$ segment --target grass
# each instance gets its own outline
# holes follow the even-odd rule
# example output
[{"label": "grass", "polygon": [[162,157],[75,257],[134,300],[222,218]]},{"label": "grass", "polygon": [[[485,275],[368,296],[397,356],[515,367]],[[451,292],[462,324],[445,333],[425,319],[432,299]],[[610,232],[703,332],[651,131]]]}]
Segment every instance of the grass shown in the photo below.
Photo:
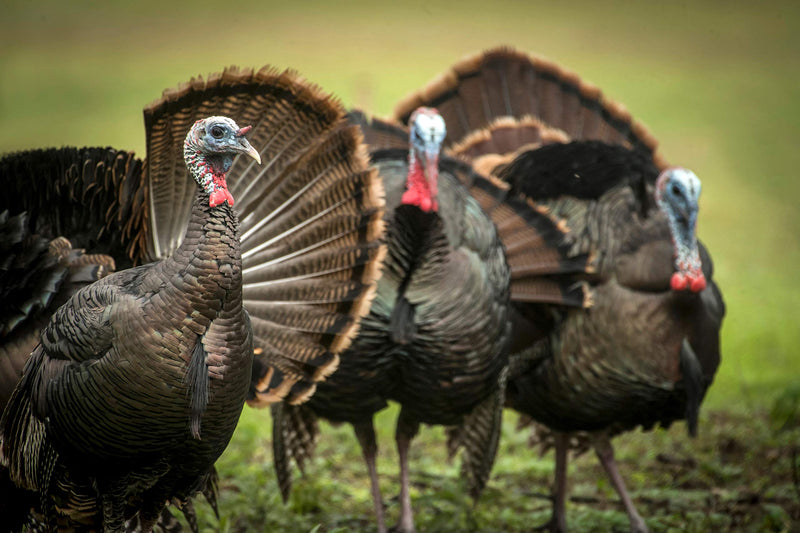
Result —
[{"label": "grass", "polygon": [[[703,433],[695,443],[687,440],[681,427],[665,432],[626,435],[618,440],[619,453],[640,508],[654,530],[789,530],[797,526],[797,495],[792,491],[788,462],[789,445],[769,430],[765,414],[778,396],[800,383],[797,266],[800,262],[800,212],[797,208],[800,124],[800,5],[793,2],[632,3],[619,1],[561,3],[464,0],[458,4],[421,0],[383,5],[362,0],[337,2],[129,2],[7,0],[0,8],[0,152],[51,145],[111,145],[145,154],[141,110],[167,87],[228,65],[293,67],[343,100],[384,116],[401,96],[422,84],[466,53],[504,43],[554,59],[602,87],[606,94],[622,102],[657,135],[667,159],[693,169],[703,180],[699,233],[711,251],[729,311],[723,328],[723,363],[707,399]],[[347,428],[324,429],[319,457],[285,509],[280,503],[270,468],[268,415],[247,411],[233,442],[220,462],[224,482],[222,523],[203,516],[207,528],[224,530],[349,531],[369,530],[372,523],[367,481],[354,440]],[[415,443],[412,476],[420,530],[517,531],[545,519],[547,503],[532,494],[547,491],[552,460],[525,450],[525,437],[508,423],[494,479],[479,505],[473,509],[458,486],[456,467],[443,466],[442,433],[430,429]],[[573,495],[582,500],[569,506],[571,524],[579,531],[625,529],[626,522],[592,458],[584,456],[573,465]],[[382,482],[388,496],[397,490],[392,440],[393,411],[379,416]],[[657,453],[693,459],[692,469],[659,462]],[[725,438],[740,443],[735,454],[724,455]],[[396,502],[389,501],[389,517],[396,517]],[[775,470],[758,473],[766,463]]]},{"label": "grass", "polygon": [[[800,522],[797,477],[798,431],[774,432],[765,413],[717,410],[704,413],[699,438],[688,440],[683,423],[647,433],[635,432],[620,436],[615,442],[619,466],[638,508],[653,532],[752,531],[793,531]],[[268,419],[258,412],[247,410],[231,445],[217,465],[223,473],[221,496],[222,519],[217,523],[207,505],[197,505],[208,531],[239,532],[301,531],[330,532],[374,531],[368,476],[350,427],[323,425],[318,453],[302,477],[296,472],[293,492],[286,506],[282,504],[270,463]],[[412,447],[411,463],[412,497],[419,531],[446,533],[455,531],[524,532],[549,519],[550,504],[545,496],[552,482],[552,451],[542,456],[527,444],[527,432],[516,430],[516,415],[507,412],[500,452],[489,484],[477,505],[472,504],[459,480],[457,462],[451,466],[446,460],[442,428],[424,428]],[[568,521],[572,531],[592,532],[627,531],[628,518],[593,454],[585,454],[569,463]],[[379,449],[378,466],[389,524],[397,520],[399,511],[396,455],[390,428],[398,409],[392,408],[378,415]]]}]

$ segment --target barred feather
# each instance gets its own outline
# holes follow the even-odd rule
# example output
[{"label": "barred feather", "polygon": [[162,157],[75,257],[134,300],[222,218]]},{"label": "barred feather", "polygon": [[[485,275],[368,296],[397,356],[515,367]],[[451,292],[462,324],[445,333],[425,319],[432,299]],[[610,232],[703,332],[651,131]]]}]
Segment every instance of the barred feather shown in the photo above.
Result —
[{"label": "barred feather", "polygon": [[315,450],[319,433],[318,420],[313,411],[305,405],[295,406],[285,403],[276,403],[271,406],[273,422],[273,461],[279,488],[284,502],[288,501],[292,485],[292,460],[304,474],[306,462],[312,458]]},{"label": "barred feather", "polygon": [[447,443],[448,455],[451,459],[457,452],[459,448],[463,448],[461,467],[462,479],[466,480],[470,494],[475,500],[479,497],[487,482],[498,450],[503,409],[505,401],[505,391],[509,368],[505,368],[499,378],[499,387],[493,394],[479,404],[465,417],[461,425],[447,429]]},{"label": "barred feather", "polygon": [[437,107],[448,125],[447,143],[451,146],[462,141],[466,136],[489,125],[498,118],[508,116],[520,119],[527,116],[534,117],[553,127],[561,130],[572,139],[596,140],[642,150],[651,155],[661,168],[668,166],[657,153],[657,141],[640,122],[635,121],[624,106],[604,96],[599,88],[583,80],[576,74],[548,60],[506,47],[498,47],[487,51],[468,56],[434,79],[425,87],[410,94],[396,105],[393,115],[394,120],[406,123],[412,111],[421,105]]}]

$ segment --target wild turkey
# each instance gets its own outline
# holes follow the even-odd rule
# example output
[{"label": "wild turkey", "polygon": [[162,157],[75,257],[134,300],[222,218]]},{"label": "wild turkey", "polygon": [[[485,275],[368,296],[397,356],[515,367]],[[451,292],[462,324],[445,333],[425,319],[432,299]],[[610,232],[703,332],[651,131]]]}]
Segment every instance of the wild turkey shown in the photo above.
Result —
[{"label": "wild turkey", "polygon": [[[0,425],[3,440],[2,453],[14,481],[23,488],[41,492],[46,519],[52,525],[60,489],[66,484],[77,502],[85,505],[95,498],[91,485],[95,485],[102,510],[104,531],[125,531],[132,507],[144,531],[151,531],[166,502],[173,497],[183,500],[192,495],[230,439],[242,407],[252,361],[252,329],[241,303],[241,264],[237,221],[224,177],[238,154],[247,154],[260,162],[259,154],[243,137],[247,130],[226,117],[213,117],[196,122],[185,139],[186,166],[199,186],[183,244],[166,260],[114,273],[75,293],[66,304],[57,309],[44,331],[9,402]],[[179,420],[188,412],[191,437]]]},{"label": "wild turkey", "polygon": [[[317,434],[316,417],[353,425],[370,474],[374,507],[380,532],[387,531],[375,462],[377,446],[372,417],[392,400],[402,405],[395,432],[400,461],[400,514],[398,531],[415,531],[409,489],[408,448],[421,423],[458,426],[466,452],[464,462],[471,494],[477,497],[485,483],[496,452],[501,422],[507,357],[505,346],[511,330],[508,321],[508,268],[493,225],[460,183],[457,175],[472,173],[468,165],[438,155],[446,127],[435,109],[421,108],[412,115],[410,133],[406,133],[405,147],[372,151],[372,160],[384,182],[387,199],[387,256],[374,301],[352,346],[342,354],[338,372],[319,385],[316,394],[303,406],[276,405],[273,411],[275,468],[285,498],[290,488],[289,459],[294,458],[301,468],[312,452]],[[352,119],[364,127],[368,139],[373,134],[369,120],[357,113]]]},{"label": "wild turkey", "polygon": [[[289,70],[281,73],[267,67],[257,72],[232,69],[172,89],[145,110],[148,156],[144,164],[129,154],[106,149],[68,149],[15,153],[0,159],[0,173],[6,192],[2,208],[26,213],[27,230],[45,239],[60,235],[93,252],[106,252],[122,267],[164,257],[162,261],[118,272],[79,292],[52,319],[3,417],[2,455],[17,483],[42,493],[42,507],[51,526],[97,527],[102,514],[108,531],[124,530],[125,519],[147,531],[168,499],[183,501],[207,483],[207,472],[229,439],[248,393],[264,402],[284,397],[295,400],[313,392],[314,383],[335,369],[340,352],[353,336],[360,316],[367,311],[380,265],[383,191],[369,163],[357,128],[349,125],[339,104]],[[211,194],[185,185],[184,138],[194,144],[195,134],[218,144],[215,137],[243,139],[231,119],[215,119],[204,135],[198,117],[220,111],[254,127],[247,135],[266,164],[260,168],[242,158],[211,156],[215,166],[228,172],[203,185],[221,185]],[[107,307],[124,330],[112,341],[102,337],[108,326],[89,335],[73,314],[78,302],[94,299],[101,303],[128,302]],[[80,371],[97,373],[96,388],[83,395],[69,394],[69,387],[80,386]],[[269,368],[270,378],[251,388],[254,345],[262,372]],[[42,463],[30,463],[37,451],[27,436],[47,434],[40,444]],[[110,368],[106,360],[129,351],[129,364]],[[56,356],[65,352],[94,362],[78,366]],[[37,381],[37,372],[52,371],[58,380],[45,385]],[[114,391],[116,373],[130,392],[126,396]],[[30,313],[15,324],[19,329],[38,318]],[[45,300],[40,309],[24,308],[44,314],[53,312]],[[240,220],[229,206],[235,196]],[[191,166],[203,163],[187,151]],[[155,290],[173,283],[179,288],[169,291]],[[111,355],[98,357],[111,341]],[[199,252],[199,265],[188,260]],[[139,368],[150,358],[152,368]]]},{"label": "wild turkey", "polygon": [[[507,404],[556,430],[556,494],[551,528],[565,531],[566,433],[591,431],[592,443],[628,511],[633,532],[648,530],[633,506],[614,462],[610,438],[621,431],[687,419],[690,435],[696,431],[698,409],[720,361],[719,331],[726,308],[712,276],[711,258],[694,236],[700,181],[687,170],[670,168],[656,150],[657,142],[622,106],[602,96],[599,90],[554,64],[507,48],[499,48],[464,60],[397,106],[394,117],[402,121],[416,105],[438,105],[447,120],[456,124],[447,140],[452,152],[507,183],[511,197],[524,197],[533,212],[526,219],[536,221],[534,237],[524,242],[498,222],[497,213],[488,208],[508,253],[515,324],[510,362]],[[550,229],[541,219],[551,219]],[[523,208],[515,211],[525,219]]]}]

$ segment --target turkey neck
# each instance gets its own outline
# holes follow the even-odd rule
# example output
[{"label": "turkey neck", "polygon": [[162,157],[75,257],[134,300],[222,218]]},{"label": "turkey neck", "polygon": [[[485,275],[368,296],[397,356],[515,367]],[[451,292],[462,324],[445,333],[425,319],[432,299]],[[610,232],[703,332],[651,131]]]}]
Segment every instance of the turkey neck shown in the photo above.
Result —
[{"label": "turkey neck", "polygon": [[[169,279],[178,281],[185,285],[182,289],[199,286],[204,299],[217,300],[226,299],[227,291],[241,290],[241,257],[237,215],[231,206],[226,203],[216,207],[209,207],[209,194],[200,188],[198,188],[188,225],[181,244],[164,264],[164,271]],[[218,308],[218,304],[212,306]]]}]

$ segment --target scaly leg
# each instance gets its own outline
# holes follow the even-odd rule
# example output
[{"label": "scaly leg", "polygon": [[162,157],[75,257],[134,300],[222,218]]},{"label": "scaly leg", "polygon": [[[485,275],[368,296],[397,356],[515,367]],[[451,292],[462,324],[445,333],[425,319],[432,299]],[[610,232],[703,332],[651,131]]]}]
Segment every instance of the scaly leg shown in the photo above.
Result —
[{"label": "scaly leg", "polygon": [[567,463],[568,459],[568,438],[567,434],[557,432],[553,432],[555,443],[555,458],[554,491],[552,497],[552,514],[550,520],[542,525],[535,528],[534,531],[540,531],[547,530],[553,533],[566,533],[567,529],[565,508]]},{"label": "scaly leg", "polygon": [[631,499],[626,489],[622,478],[617,467],[614,456],[613,448],[609,439],[606,435],[596,435],[592,442],[597,456],[608,475],[611,481],[622,501],[630,520],[630,529],[632,533],[649,533],[649,530],[641,516],[637,512]]},{"label": "scaly leg", "polygon": [[400,469],[401,487],[400,494],[401,510],[399,522],[397,528],[398,533],[416,533],[413,518],[413,513],[410,496],[410,488],[408,464],[408,451],[410,446],[410,442],[417,433],[419,429],[419,423],[408,418],[401,408],[396,430],[396,440],[400,463]]},{"label": "scaly leg", "polygon": [[555,471],[555,480],[553,510],[552,527],[552,531],[559,533],[566,533],[567,529],[565,504],[567,488],[568,438],[567,434],[556,432],[555,435],[556,448],[555,453],[556,458]]},{"label": "scaly leg", "polygon": [[355,433],[359,442],[370,475],[371,489],[378,529],[378,533],[387,533],[382,498],[377,474],[376,461],[377,446],[375,432],[371,417],[368,421],[353,425]]}]

